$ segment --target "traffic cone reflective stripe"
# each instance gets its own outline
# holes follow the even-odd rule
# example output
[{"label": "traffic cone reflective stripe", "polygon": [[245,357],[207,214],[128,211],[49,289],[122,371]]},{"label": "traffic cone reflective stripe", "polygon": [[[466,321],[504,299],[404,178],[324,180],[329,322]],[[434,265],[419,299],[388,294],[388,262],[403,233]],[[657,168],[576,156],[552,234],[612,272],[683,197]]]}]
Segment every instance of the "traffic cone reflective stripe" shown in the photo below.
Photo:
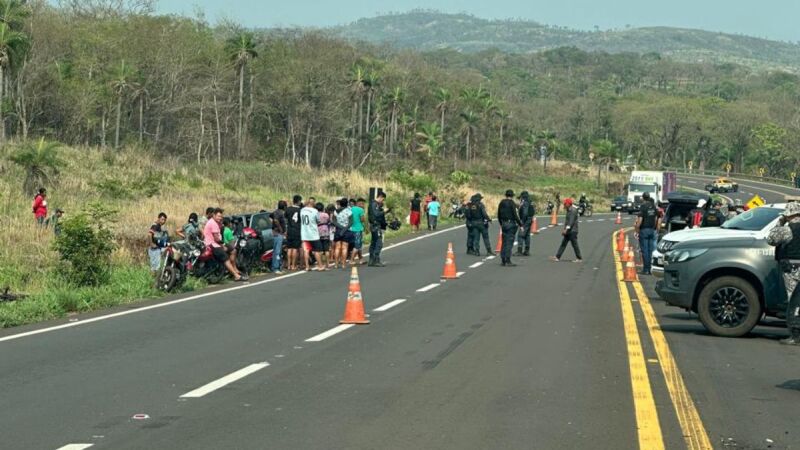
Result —
[{"label": "traffic cone reflective stripe", "polygon": [[446,280],[449,279],[457,279],[457,270],[455,261],[455,257],[453,249],[453,244],[449,243],[444,267],[443,274],[441,278]]},{"label": "traffic cone reflective stripe", "polygon": [[539,234],[538,223],[538,221],[536,217],[533,218],[532,227],[532,231],[531,229],[532,234]]},{"label": "traffic cone reflective stripe", "polygon": [[502,238],[502,230],[498,235],[498,241],[495,252],[499,254],[502,250],[502,243],[503,245]]},{"label": "traffic cone reflective stripe", "polygon": [[353,267],[351,271],[350,285],[348,291],[347,300],[343,319],[339,322],[342,324],[369,324],[369,322],[366,318],[358,273],[357,268]]},{"label": "traffic cone reflective stripe", "polygon": [[635,266],[633,262],[629,260],[626,264],[624,272],[624,282],[634,282],[638,280]]},{"label": "traffic cone reflective stripe", "polygon": [[617,215],[616,219],[615,224],[620,225],[622,224],[622,219],[621,212],[618,212]]}]

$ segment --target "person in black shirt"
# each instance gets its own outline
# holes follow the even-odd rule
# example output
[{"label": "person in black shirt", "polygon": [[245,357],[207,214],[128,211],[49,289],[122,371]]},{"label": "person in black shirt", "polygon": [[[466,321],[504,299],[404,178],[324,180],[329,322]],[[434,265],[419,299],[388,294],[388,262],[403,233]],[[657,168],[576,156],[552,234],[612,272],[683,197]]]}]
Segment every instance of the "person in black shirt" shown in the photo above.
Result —
[{"label": "person in black shirt", "polygon": [[293,202],[292,206],[288,207],[285,212],[287,225],[287,238],[286,243],[287,251],[288,267],[290,271],[296,270],[300,254],[300,249],[302,245],[301,234],[301,221],[300,214],[302,207],[302,196],[296,194],[293,198]]},{"label": "person in black shirt", "polygon": [[368,266],[373,267],[384,267],[381,257],[381,253],[383,246],[383,239],[384,233],[387,228],[387,223],[384,209],[385,193],[379,192],[370,204],[368,217],[370,226],[371,238],[369,257],[369,262]]},{"label": "person in black shirt", "polygon": [[713,200],[712,207],[707,210],[703,216],[701,224],[701,228],[710,227],[720,227],[725,221],[725,217],[720,210],[722,203],[718,200]]},{"label": "person in black shirt", "polygon": [[520,195],[519,216],[522,223],[519,231],[517,256],[530,256],[531,238],[531,233],[532,221],[535,214],[535,209],[530,199],[530,195],[527,191],[523,191]]},{"label": "person in black shirt", "polygon": [[518,230],[522,225],[519,215],[518,207],[514,201],[514,192],[508,189],[505,194],[506,198],[499,203],[497,216],[501,226],[502,234],[501,261],[501,266],[510,267],[516,266],[511,260],[511,258],[514,242]]},{"label": "person in black shirt", "polygon": [[551,257],[551,260],[555,262],[559,262],[568,244],[571,243],[576,256],[575,263],[582,263],[582,255],[578,243],[579,221],[579,216],[577,208],[574,205],[572,197],[564,200],[564,205],[566,212],[565,226],[562,232],[563,240],[555,257]]},{"label": "person in black shirt", "polygon": [[281,270],[282,266],[282,261],[283,243],[287,236],[287,230],[286,211],[288,206],[286,201],[280,200],[276,209],[272,214],[273,248],[271,267],[272,272],[278,275],[282,274]]},{"label": "person in black shirt", "polygon": [[410,224],[414,232],[418,232],[421,219],[421,211],[422,201],[421,197],[419,193],[415,193],[413,197],[410,202]]},{"label": "person in black shirt", "polygon": [[643,264],[642,274],[651,274],[652,260],[652,254],[655,249],[657,238],[657,231],[660,227],[661,215],[649,193],[645,192],[642,197],[643,202],[635,225],[635,237],[639,239],[641,253]]}]

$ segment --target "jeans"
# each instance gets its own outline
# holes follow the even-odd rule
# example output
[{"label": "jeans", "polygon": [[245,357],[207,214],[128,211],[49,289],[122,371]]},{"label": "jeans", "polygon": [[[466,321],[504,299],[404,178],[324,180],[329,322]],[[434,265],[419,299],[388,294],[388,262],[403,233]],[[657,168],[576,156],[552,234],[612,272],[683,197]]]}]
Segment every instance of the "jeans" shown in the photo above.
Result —
[{"label": "jeans", "polygon": [[563,237],[562,242],[556,256],[556,258],[560,259],[565,251],[568,244],[571,243],[575,253],[577,259],[582,261],[582,257],[578,242],[578,232],[569,232]]},{"label": "jeans", "polygon": [[501,258],[502,262],[510,262],[514,243],[519,228],[515,222],[509,221],[501,223],[502,233],[502,237]]},{"label": "jeans", "polygon": [[651,271],[652,259],[652,255],[656,246],[656,233],[655,229],[649,228],[642,228],[639,233],[639,240],[643,263],[643,270],[646,274]]},{"label": "jeans", "polygon": [[161,266],[161,262],[162,250],[159,248],[148,248],[148,256],[151,272],[158,272]]},{"label": "jeans", "polygon": [[281,259],[284,237],[284,236],[276,233],[273,237],[273,252],[271,264],[271,268],[273,272],[277,272],[281,270],[282,262],[282,257]]},{"label": "jeans", "polygon": [[383,245],[383,230],[378,226],[371,226],[371,241],[369,249],[369,255],[370,261],[376,262],[380,262],[380,258]]}]

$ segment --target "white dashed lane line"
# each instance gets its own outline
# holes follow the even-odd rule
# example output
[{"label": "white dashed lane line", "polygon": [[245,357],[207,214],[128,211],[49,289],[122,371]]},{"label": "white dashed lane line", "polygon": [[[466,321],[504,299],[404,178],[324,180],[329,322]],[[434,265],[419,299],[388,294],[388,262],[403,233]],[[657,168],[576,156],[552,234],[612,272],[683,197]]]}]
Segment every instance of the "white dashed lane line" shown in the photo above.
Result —
[{"label": "white dashed lane line", "polygon": [[435,284],[431,284],[417,290],[417,292],[418,292],[422,293],[430,291],[440,286],[440,284],[438,283],[433,283]]},{"label": "white dashed lane line", "polygon": [[93,444],[74,443],[76,444],[69,444],[61,447],[56,450],[84,450],[89,448],[93,446],[95,444]]},{"label": "white dashed lane line", "polygon": [[407,301],[406,299],[398,299],[384,305],[374,309],[373,311],[376,312],[384,312]]},{"label": "white dashed lane line", "polygon": [[308,342],[319,342],[324,340],[335,335],[355,326],[352,324],[342,324],[327,331],[305,340]]},{"label": "white dashed lane line", "polygon": [[485,263],[481,262],[478,262],[473,264],[468,268],[474,269],[479,267],[483,265]]},{"label": "white dashed lane line", "polygon": [[199,398],[211,393],[245,377],[250,375],[269,366],[268,362],[263,362],[250,365],[194,390],[182,395],[181,398]]}]

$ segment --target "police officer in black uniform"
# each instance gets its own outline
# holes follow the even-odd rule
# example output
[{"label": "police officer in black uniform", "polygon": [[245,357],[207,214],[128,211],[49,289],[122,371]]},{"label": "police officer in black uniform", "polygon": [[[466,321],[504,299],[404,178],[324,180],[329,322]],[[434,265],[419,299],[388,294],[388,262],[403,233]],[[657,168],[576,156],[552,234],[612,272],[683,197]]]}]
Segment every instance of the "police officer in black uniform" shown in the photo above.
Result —
[{"label": "police officer in black uniform", "polygon": [[466,209],[466,218],[467,226],[470,231],[468,239],[468,253],[476,256],[480,256],[480,244],[481,236],[483,236],[486,245],[487,253],[494,254],[491,249],[488,234],[488,224],[491,220],[482,202],[483,196],[479,193],[472,196],[471,200]]},{"label": "police officer in black uniform", "polygon": [[506,198],[500,202],[497,216],[502,230],[501,265],[507,267],[517,266],[511,261],[511,257],[515,238],[518,230],[522,225],[519,215],[518,207],[514,201],[514,194],[513,190],[507,190],[505,196]]},{"label": "police officer in black uniform", "polygon": [[726,219],[724,214],[720,210],[722,203],[718,200],[714,200],[711,208],[705,211],[701,224],[701,228],[710,227],[720,227],[724,223]]},{"label": "police officer in black uniform", "polygon": [[519,216],[522,223],[519,232],[518,242],[519,244],[516,255],[519,256],[530,256],[531,238],[531,233],[532,221],[535,214],[535,208],[530,199],[530,195],[527,191],[523,191],[520,195]]}]

